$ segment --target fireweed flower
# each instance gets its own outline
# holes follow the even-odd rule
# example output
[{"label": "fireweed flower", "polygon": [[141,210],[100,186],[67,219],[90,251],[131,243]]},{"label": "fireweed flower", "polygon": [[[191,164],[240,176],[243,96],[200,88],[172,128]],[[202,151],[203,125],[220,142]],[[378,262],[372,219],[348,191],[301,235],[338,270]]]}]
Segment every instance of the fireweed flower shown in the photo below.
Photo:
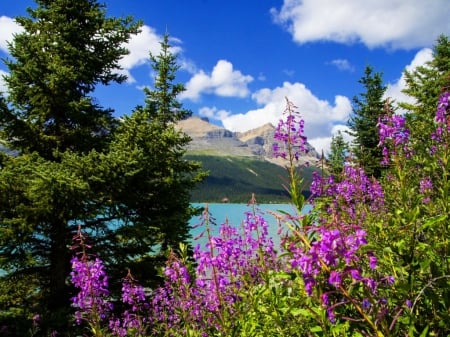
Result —
[{"label": "fireweed flower", "polygon": [[136,282],[129,270],[127,276],[123,279],[122,286],[122,296],[121,298],[123,303],[130,307],[122,313],[122,319],[111,319],[109,323],[109,327],[113,335],[119,336],[121,337],[126,336],[129,331],[133,331],[135,336],[141,336],[145,333],[147,320],[145,316],[150,306],[146,300],[146,295],[143,287]]},{"label": "fireweed flower", "polygon": [[284,119],[280,119],[275,131],[274,138],[275,142],[272,147],[274,158],[280,157],[284,159],[289,159],[292,163],[293,159],[298,160],[302,153],[307,153],[308,151],[306,144],[307,139],[304,134],[304,121],[299,113],[295,111],[296,107],[288,100],[286,98],[287,106],[284,113],[287,117]]},{"label": "fireweed flower", "polygon": [[89,260],[85,254],[81,258],[74,256],[71,261],[72,266],[71,281],[75,287],[79,288],[79,292],[72,300],[73,306],[78,309],[75,314],[76,321],[79,325],[83,319],[89,321],[94,315],[94,319],[105,319],[112,307],[111,303],[108,302],[109,293],[108,288],[108,279],[102,262],[98,257],[93,260]]},{"label": "fireweed flower", "polygon": [[[379,307],[380,313],[386,306],[378,296],[380,287],[389,287],[393,282],[393,278],[380,276],[376,271],[378,260],[373,252],[364,250],[367,243],[367,232],[363,227],[370,212],[384,212],[384,194],[379,182],[367,177],[363,169],[346,165],[341,182],[336,182],[333,176],[324,177],[314,173],[311,188],[313,205],[322,209],[321,217],[317,219],[316,224],[308,229],[308,235],[312,239],[299,242],[291,241],[289,246],[285,247],[290,257],[287,271],[298,271],[303,279],[306,293],[313,298],[316,294],[320,294],[320,303],[326,309],[328,318],[332,323],[336,322],[339,313],[343,313],[343,319],[358,319],[362,317],[376,330],[375,324],[371,317],[366,314]],[[354,316],[349,314],[347,307],[354,307]],[[359,284],[359,292],[349,291]],[[378,320],[382,316],[374,318]]]},{"label": "fireweed flower", "polygon": [[[448,133],[450,133],[450,92],[444,92],[439,99],[435,117],[436,129],[431,135],[431,139],[438,143],[438,144],[446,142],[448,137]],[[437,149],[435,145],[430,149],[431,154],[435,153]]]},{"label": "fireweed flower", "polygon": [[377,180],[367,177],[363,169],[345,165],[342,180],[336,183],[332,175],[325,178],[320,176],[318,173],[313,174],[313,180],[311,186],[312,198],[312,202],[315,203],[315,199],[327,198],[326,209],[326,213],[331,214],[338,214],[347,216],[355,223],[364,221],[367,215],[363,205],[369,205],[369,210],[373,212],[381,212],[384,208],[384,193],[380,184]]},{"label": "fireweed flower", "polygon": [[[246,213],[241,228],[235,227],[226,222],[220,226],[218,235],[213,236],[207,228],[208,241],[205,247],[196,244],[193,256],[196,264],[195,275],[191,278],[185,265],[177,257],[170,258],[164,272],[167,281],[164,286],[155,292],[154,296],[155,312],[153,319],[161,320],[172,326],[180,323],[185,324],[187,319],[197,331],[217,330],[223,332],[223,317],[233,316],[235,303],[242,300],[237,294],[264,281],[262,274],[267,270],[277,270],[277,259],[272,240],[268,234],[268,223],[260,213],[254,210]],[[182,317],[183,313],[189,313],[189,317]],[[210,217],[206,212],[203,216]]]},{"label": "fireweed flower", "polygon": [[383,156],[382,165],[388,165],[391,157],[397,155],[401,151],[407,158],[411,156],[411,151],[408,145],[410,131],[406,126],[406,120],[403,116],[397,115],[385,115],[379,119],[377,126],[378,126],[379,141],[379,146],[382,146],[382,152]]},{"label": "fireweed flower", "polygon": [[444,92],[440,97],[438,103],[438,107],[436,111],[436,115],[435,120],[437,124],[446,124],[448,129],[450,129],[450,126],[448,122],[448,117],[450,106],[450,92]]},{"label": "fireweed flower", "polygon": [[432,182],[430,178],[423,178],[419,183],[419,191],[423,196],[422,201],[425,205],[426,204],[430,203],[431,199],[430,198],[432,192],[433,186]]}]

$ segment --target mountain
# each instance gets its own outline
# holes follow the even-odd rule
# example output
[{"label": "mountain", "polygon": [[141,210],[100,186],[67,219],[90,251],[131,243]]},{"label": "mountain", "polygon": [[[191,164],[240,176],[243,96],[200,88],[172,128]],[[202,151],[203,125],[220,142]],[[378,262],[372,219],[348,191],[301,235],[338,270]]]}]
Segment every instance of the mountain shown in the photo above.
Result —
[{"label": "mountain", "polygon": [[[275,127],[271,124],[266,124],[260,127],[241,133],[233,132],[213,124],[206,119],[191,117],[178,123],[177,127],[182,130],[192,138],[187,150],[187,159],[194,160],[201,162],[204,170],[209,172],[208,178],[193,191],[191,201],[196,202],[224,202],[245,203],[250,200],[252,193],[256,193],[256,199],[261,203],[285,203],[289,201],[289,195],[284,187],[288,176],[286,169],[287,161],[273,157],[272,147],[274,143]],[[298,164],[301,170],[304,181],[303,194],[307,197],[309,193],[309,188],[313,171],[317,170],[319,157],[314,148],[308,145],[309,153],[300,157]],[[308,162],[309,166],[304,164]]]},{"label": "mountain", "polygon": [[[190,118],[180,121],[177,126],[191,137],[192,141],[188,147],[188,154],[195,154],[225,156],[250,157],[256,159],[268,161],[281,166],[285,166],[287,161],[273,157],[272,147],[274,143],[275,126],[271,124],[266,124],[260,127],[242,133],[230,131],[226,129],[210,123],[207,119],[203,119],[196,117],[190,117]],[[311,165],[316,165],[320,157],[313,147],[307,143],[308,153],[301,156],[299,160],[299,166],[307,162]]]}]

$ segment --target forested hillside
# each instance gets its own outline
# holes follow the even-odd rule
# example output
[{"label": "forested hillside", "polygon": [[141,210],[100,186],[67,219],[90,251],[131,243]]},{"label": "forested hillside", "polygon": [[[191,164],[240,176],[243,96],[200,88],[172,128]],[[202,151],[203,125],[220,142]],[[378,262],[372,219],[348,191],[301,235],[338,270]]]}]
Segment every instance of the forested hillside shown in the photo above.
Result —
[{"label": "forested hillside", "polygon": [[[191,200],[194,202],[222,202],[226,200],[233,203],[245,203],[249,201],[252,193],[255,193],[258,202],[263,203],[274,203],[278,202],[283,203],[289,201],[289,196],[284,187],[288,175],[286,169],[278,165],[265,161],[252,158],[224,156],[194,155],[187,155],[187,158],[202,163],[203,169],[209,172],[207,179],[193,190]],[[308,197],[312,172],[318,168],[304,167],[302,174],[304,181],[303,194]]]}]

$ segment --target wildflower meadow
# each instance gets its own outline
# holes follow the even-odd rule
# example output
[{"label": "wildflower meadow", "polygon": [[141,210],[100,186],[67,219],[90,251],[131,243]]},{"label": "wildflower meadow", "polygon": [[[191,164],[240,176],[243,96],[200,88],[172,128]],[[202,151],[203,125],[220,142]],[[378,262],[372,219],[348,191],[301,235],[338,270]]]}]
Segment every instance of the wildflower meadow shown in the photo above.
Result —
[{"label": "wildflower meadow", "polygon": [[[429,136],[431,145],[427,148],[410,136],[407,119],[402,115],[387,113],[378,123],[380,146],[383,150],[384,176],[378,180],[366,175],[363,168],[348,162],[339,176],[315,173],[311,188],[312,198],[306,199],[301,193],[302,180],[297,163],[299,153],[306,151],[305,124],[297,108],[286,98],[286,109],[275,134],[274,154],[287,160],[288,190],[298,213],[265,213],[258,209],[257,196],[252,196],[240,228],[226,223],[216,224],[206,205],[198,222],[207,238],[207,245],[193,247],[193,254],[185,244],[170,253],[167,264],[161,272],[164,282],[157,289],[144,289],[130,272],[123,278],[122,298],[111,298],[108,288],[108,275],[103,263],[96,255],[81,227],[74,239],[71,282],[78,292],[73,298],[73,325],[83,327],[86,336],[322,336],[450,336],[450,292],[449,223],[450,208],[449,157],[450,121],[449,92],[441,95]],[[276,217],[278,224],[279,246],[268,234],[267,217]],[[211,235],[211,226],[220,226],[219,235]],[[313,206],[307,214],[302,211],[307,203]]]}]

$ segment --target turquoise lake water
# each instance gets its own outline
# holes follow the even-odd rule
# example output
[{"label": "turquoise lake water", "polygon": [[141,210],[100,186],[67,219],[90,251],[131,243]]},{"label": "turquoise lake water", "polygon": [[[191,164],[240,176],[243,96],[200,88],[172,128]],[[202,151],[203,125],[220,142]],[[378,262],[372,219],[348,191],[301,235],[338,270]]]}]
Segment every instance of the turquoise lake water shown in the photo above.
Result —
[{"label": "turquoise lake water", "polygon": [[[213,236],[217,235],[221,224],[228,220],[228,223],[235,227],[240,227],[245,218],[245,212],[252,212],[253,208],[244,204],[215,203],[207,205],[212,218],[214,218],[215,225],[211,225],[211,233]],[[291,204],[261,204],[256,206],[258,214],[262,215],[267,222],[269,235],[273,240],[276,246],[279,243],[277,231],[278,231],[278,224],[275,218],[269,211],[276,212],[281,210],[290,214],[297,214],[296,208]],[[191,229],[191,234],[193,238],[198,237],[205,230],[204,225]],[[204,247],[206,240],[205,236],[192,241],[193,246],[200,244]],[[195,226],[201,223],[201,217],[195,217],[190,220],[190,225]],[[193,206],[200,207],[204,207],[206,204],[198,203],[194,203]],[[302,213],[309,211],[312,207],[306,206]]]}]

